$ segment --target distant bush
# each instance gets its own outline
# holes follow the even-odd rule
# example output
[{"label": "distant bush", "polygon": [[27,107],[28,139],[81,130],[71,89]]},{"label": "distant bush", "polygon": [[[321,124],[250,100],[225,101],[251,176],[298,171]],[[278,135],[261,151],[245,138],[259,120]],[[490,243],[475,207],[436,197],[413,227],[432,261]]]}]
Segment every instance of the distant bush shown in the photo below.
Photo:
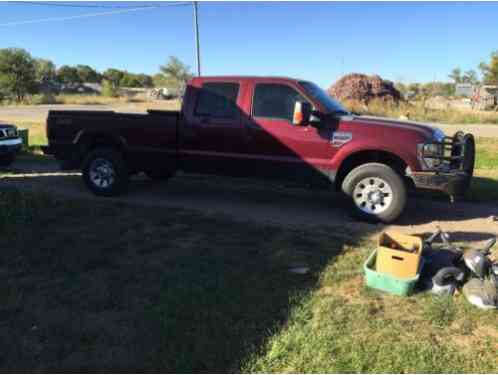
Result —
[{"label": "distant bush", "polygon": [[119,96],[118,91],[118,89],[111,81],[107,80],[103,80],[102,85],[102,96],[109,97],[117,97]]}]

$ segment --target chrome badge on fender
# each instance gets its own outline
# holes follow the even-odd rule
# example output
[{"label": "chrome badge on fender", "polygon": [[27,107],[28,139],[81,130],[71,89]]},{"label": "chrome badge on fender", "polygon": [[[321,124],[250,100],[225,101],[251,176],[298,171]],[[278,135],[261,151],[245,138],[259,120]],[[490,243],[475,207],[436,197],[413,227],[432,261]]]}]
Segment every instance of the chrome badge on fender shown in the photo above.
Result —
[{"label": "chrome badge on fender", "polygon": [[345,144],[352,140],[352,133],[348,132],[334,132],[332,136],[332,140],[331,141],[332,147],[340,147]]}]

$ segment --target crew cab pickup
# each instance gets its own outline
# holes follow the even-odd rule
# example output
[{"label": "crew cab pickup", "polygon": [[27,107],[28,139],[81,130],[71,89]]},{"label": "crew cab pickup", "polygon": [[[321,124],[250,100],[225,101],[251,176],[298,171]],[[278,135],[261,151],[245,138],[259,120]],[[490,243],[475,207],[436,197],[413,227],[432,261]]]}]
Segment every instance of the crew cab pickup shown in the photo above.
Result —
[{"label": "crew cab pickup", "polygon": [[353,213],[360,218],[385,222],[392,222],[403,212],[409,187],[444,191],[452,197],[461,196],[469,186],[473,172],[475,149],[474,136],[460,132],[448,138],[440,130],[419,123],[355,115],[313,83],[297,79],[270,77],[194,77],[188,84],[180,111],[151,111],[141,114],[130,114],[100,111],[50,111],[47,121],[47,136],[50,144],[44,150],[63,162],[63,168],[81,168],[84,182],[94,194],[111,197],[125,191],[131,175],[142,172],[153,178],[169,178],[179,171],[229,176],[256,177],[267,179],[290,179],[308,185],[322,185],[344,192],[349,198]]},{"label": "crew cab pickup", "polygon": [[6,167],[13,163],[15,159],[16,154],[22,147],[22,140],[19,136],[16,126],[0,122],[0,167]]}]

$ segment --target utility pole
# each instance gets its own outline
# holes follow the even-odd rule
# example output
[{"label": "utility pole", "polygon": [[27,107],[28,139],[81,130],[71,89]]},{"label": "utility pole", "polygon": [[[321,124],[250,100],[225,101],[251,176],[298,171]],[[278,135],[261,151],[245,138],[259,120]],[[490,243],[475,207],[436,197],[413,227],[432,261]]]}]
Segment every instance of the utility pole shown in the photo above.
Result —
[{"label": "utility pole", "polygon": [[193,1],[194,19],[195,34],[196,52],[197,72],[197,76],[201,76],[200,52],[199,28],[198,25],[198,16],[197,1]]}]

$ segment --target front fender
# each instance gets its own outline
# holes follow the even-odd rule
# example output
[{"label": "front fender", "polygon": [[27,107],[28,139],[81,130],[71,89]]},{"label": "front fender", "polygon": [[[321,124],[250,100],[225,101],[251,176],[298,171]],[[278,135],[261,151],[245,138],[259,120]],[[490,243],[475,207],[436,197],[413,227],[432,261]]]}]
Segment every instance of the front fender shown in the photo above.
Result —
[{"label": "front fender", "polygon": [[415,170],[420,169],[418,160],[416,154],[416,146],[413,146],[413,150],[409,147],[392,147],[392,145],[385,145],[387,144],[377,142],[361,144],[353,142],[350,142],[340,147],[334,155],[331,162],[332,169],[338,170],[345,159],[354,154],[361,152],[373,151],[374,152],[384,152],[392,154],[404,161],[406,165],[410,167],[410,169]]}]

